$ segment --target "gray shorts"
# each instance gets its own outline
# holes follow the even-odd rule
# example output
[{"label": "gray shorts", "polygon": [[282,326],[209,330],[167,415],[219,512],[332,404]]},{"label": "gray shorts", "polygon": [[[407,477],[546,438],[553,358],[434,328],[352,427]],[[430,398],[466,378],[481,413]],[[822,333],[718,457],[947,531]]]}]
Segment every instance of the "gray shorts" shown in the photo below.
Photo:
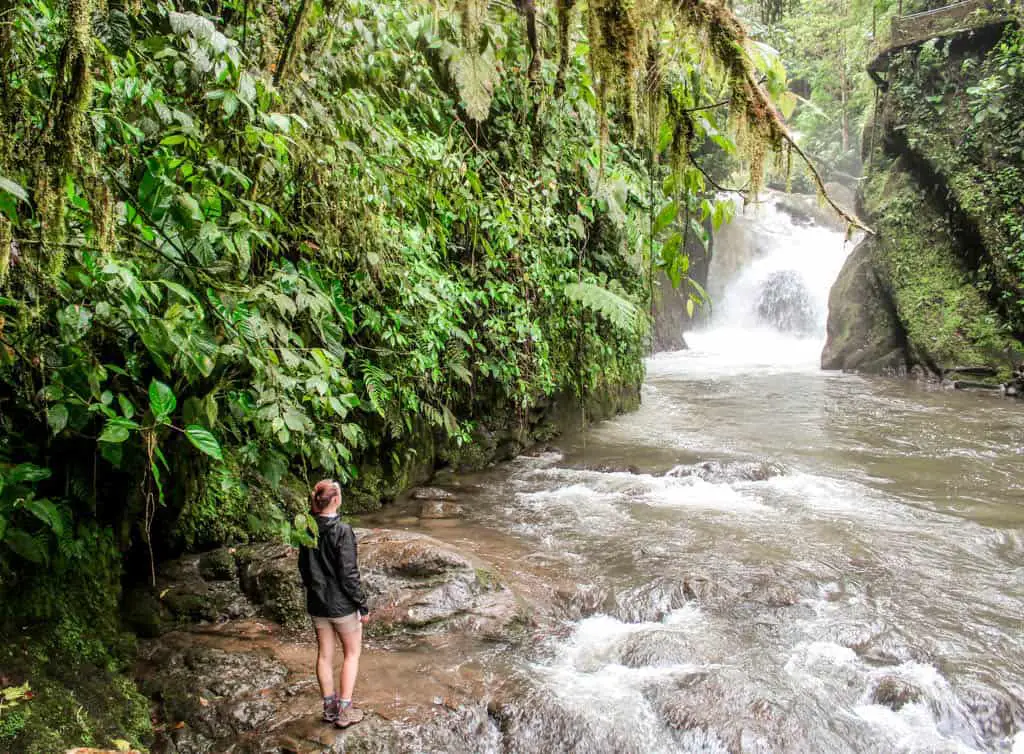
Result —
[{"label": "gray shorts", "polygon": [[333,627],[336,632],[343,634],[352,633],[361,629],[360,613],[356,611],[347,615],[339,617],[325,617],[311,616],[314,627],[318,629],[322,628]]}]

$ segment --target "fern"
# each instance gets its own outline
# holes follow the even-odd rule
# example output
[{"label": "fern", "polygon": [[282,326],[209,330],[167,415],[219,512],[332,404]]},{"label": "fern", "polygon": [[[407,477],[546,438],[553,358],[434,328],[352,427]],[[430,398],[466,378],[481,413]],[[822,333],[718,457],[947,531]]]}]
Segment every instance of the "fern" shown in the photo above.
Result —
[{"label": "fern", "polygon": [[564,289],[566,297],[585,306],[605,318],[615,327],[625,332],[635,334],[643,329],[643,321],[640,310],[633,302],[621,295],[595,283],[582,282],[567,284]]},{"label": "fern", "polygon": [[363,380],[370,403],[376,413],[383,417],[387,416],[387,408],[392,399],[392,394],[388,384],[393,378],[382,369],[365,360],[361,364],[363,372]]}]

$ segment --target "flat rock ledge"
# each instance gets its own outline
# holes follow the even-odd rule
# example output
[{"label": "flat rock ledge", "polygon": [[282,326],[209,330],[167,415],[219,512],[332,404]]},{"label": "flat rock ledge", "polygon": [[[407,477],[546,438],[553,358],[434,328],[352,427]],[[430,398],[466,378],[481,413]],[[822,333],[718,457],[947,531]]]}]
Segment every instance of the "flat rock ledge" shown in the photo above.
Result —
[{"label": "flat rock ledge", "polygon": [[[149,639],[141,642],[137,674],[142,690],[153,699],[158,733],[153,754],[181,754],[351,751],[388,751],[376,744],[396,743],[411,731],[448,730],[447,717],[480,708],[492,692],[482,672],[465,658],[520,635],[530,622],[522,602],[485,561],[423,534],[380,529],[357,530],[360,566],[372,616],[367,629],[357,696],[370,712],[365,721],[343,733],[319,722],[319,693],[313,673],[316,647],[309,631],[297,569],[297,551],[279,543],[226,548],[165,563],[159,570],[157,588],[133,590],[126,600],[126,620]],[[430,672],[424,672],[424,656],[433,658]]]}]

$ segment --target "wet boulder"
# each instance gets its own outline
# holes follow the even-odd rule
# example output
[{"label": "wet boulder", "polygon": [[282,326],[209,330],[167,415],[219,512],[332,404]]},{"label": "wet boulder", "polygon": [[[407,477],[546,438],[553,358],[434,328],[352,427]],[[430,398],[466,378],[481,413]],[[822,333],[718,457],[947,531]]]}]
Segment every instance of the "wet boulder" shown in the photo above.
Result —
[{"label": "wet boulder", "polygon": [[458,498],[453,492],[437,487],[416,487],[410,493],[410,498],[414,500],[435,500],[454,501]]},{"label": "wet boulder", "polygon": [[386,632],[404,628],[414,630],[458,627],[487,634],[500,634],[505,627],[519,618],[519,605],[513,593],[501,583],[485,564],[447,544],[433,538],[416,533],[380,530],[364,535],[359,542],[360,570],[374,620],[370,625],[371,630]]},{"label": "wet boulder", "polygon": [[425,519],[441,519],[458,518],[462,516],[464,512],[463,507],[452,500],[440,499],[429,499],[423,501],[420,506],[419,517]]},{"label": "wet boulder", "polygon": [[709,461],[691,466],[683,466],[677,467],[668,472],[667,476],[684,477],[696,477],[704,481],[715,483],[729,483],[739,481],[762,481],[786,474],[786,468],[781,464],[765,460],[758,461]]},{"label": "wet boulder", "polygon": [[253,603],[258,606],[266,617],[289,629],[301,629],[307,627],[308,621],[305,605],[305,597],[298,569],[298,554],[295,548],[279,543],[264,543],[236,549],[235,555],[242,590]]},{"label": "wet boulder", "polygon": [[880,679],[870,694],[873,703],[885,706],[895,711],[899,711],[906,704],[919,701],[921,697],[921,691],[908,681],[894,675],[886,675]]},{"label": "wet boulder", "polygon": [[906,335],[896,312],[895,302],[873,259],[878,243],[869,236],[857,246],[847,259],[829,295],[829,311],[827,325],[827,340],[821,356],[821,367],[827,370],[845,370],[876,374],[889,374],[901,376],[907,373],[909,359]]}]

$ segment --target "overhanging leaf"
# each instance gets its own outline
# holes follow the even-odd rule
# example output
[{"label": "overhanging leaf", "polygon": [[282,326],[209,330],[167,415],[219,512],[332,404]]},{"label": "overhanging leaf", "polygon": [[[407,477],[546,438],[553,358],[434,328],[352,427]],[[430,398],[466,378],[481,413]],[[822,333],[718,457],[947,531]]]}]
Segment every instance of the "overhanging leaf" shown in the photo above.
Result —
[{"label": "overhanging leaf", "polygon": [[462,103],[467,115],[475,121],[482,122],[487,118],[491,102],[498,78],[498,72],[491,55],[487,53],[466,52],[453,60],[451,67],[453,76],[457,85]]},{"label": "overhanging leaf", "polygon": [[159,422],[164,422],[168,419],[175,409],[177,404],[175,395],[169,386],[155,379],[151,381],[149,388],[149,395],[150,407],[156,421]]},{"label": "overhanging leaf", "polygon": [[33,563],[40,564],[47,562],[46,549],[40,540],[22,529],[10,528],[6,533],[4,544],[18,556]]},{"label": "overhanging leaf", "polygon": [[25,202],[29,202],[29,196],[23,187],[17,183],[5,177],[0,176],[0,190],[4,191],[18,199]]},{"label": "overhanging leaf", "polygon": [[674,200],[667,203],[659,212],[654,222],[653,229],[653,233],[657,234],[669,226],[675,219],[678,213],[678,203]]},{"label": "overhanging leaf", "polygon": [[222,450],[216,438],[206,429],[198,425],[188,425],[185,430],[185,435],[194,446],[204,453],[218,460],[223,460]]},{"label": "overhanging leaf", "polygon": [[47,420],[51,431],[53,435],[59,434],[66,426],[68,421],[69,415],[67,407],[63,404],[58,404],[49,408],[47,415]]},{"label": "overhanging leaf", "polygon": [[133,421],[117,417],[108,419],[103,431],[98,439],[99,442],[112,443],[121,443],[128,439],[132,430],[137,429],[138,425]]},{"label": "overhanging leaf", "polygon": [[64,521],[57,506],[51,501],[44,499],[33,499],[25,502],[24,508],[44,524],[58,536],[61,536],[64,532]]},{"label": "overhanging leaf", "polygon": [[565,295],[571,300],[578,302],[602,316],[619,329],[633,333],[637,332],[641,327],[640,311],[632,302],[620,295],[604,287],[593,283],[583,282],[567,284],[564,289]]}]

